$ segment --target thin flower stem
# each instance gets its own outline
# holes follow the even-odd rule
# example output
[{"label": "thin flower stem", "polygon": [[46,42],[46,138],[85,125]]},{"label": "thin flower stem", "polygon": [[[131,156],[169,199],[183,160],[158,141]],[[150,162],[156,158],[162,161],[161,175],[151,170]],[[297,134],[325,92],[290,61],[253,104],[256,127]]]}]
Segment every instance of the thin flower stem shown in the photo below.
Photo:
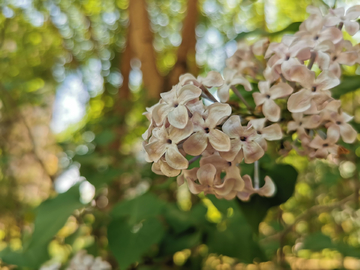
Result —
[{"label": "thin flower stem", "polygon": [[257,190],[258,190],[260,185],[259,176],[259,162],[258,160],[254,162],[254,189]]},{"label": "thin flower stem", "polygon": [[316,54],[315,52],[311,52],[311,56],[310,61],[307,67],[308,67],[309,70],[311,70],[314,63],[315,62]]},{"label": "thin flower stem", "polygon": [[244,98],[235,86],[231,86],[231,89],[238,98],[242,101],[249,111],[252,111],[252,108],[251,107]]},{"label": "thin flower stem", "polygon": [[323,138],[321,139],[326,139],[327,138],[327,134],[325,133],[321,130],[318,129],[316,130],[319,136]]},{"label": "thin flower stem", "polygon": [[200,154],[199,156],[193,157],[193,158],[189,160],[189,165],[193,163],[202,157],[201,156]]},{"label": "thin flower stem", "polygon": [[209,91],[206,87],[202,86],[201,85],[201,89],[205,95],[206,95],[208,99],[214,102],[218,102],[218,101]]}]

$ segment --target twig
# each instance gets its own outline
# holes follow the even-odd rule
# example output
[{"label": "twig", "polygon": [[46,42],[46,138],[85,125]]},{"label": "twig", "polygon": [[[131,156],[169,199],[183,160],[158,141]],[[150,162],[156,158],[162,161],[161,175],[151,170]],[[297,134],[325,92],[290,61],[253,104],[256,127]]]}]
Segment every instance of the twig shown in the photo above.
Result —
[{"label": "twig", "polygon": [[210,100],[214,102],[218,102],[218,100],[211,94],[207,88],[202,85],[200,86],[202,87],[200,87],[203,92],[208,98]]},{"label": "twig", "polygon": [[310,61],[307,67],[308,67],[309,70],[311,70],[314,63],[316,57],[316,53],[315,52],[311,52],[311,56]]},{"label": "twig", "polygon": [[349,196],[340,201],[333,203],[325,205],[316,205],[310,208],[305,212],[298,216],[294,222],[283,230],[283,231],[271,236],[265,238],[259,241],[264,243],[270,241],[283,238],[286,234],[290,232],[295,225],[302,220],[305,219],[314,213],[320,212],[322,211],[331,210],[335,208],[339,207],[348,202],[354,199],[354,198],[356,194],[353,194]]},{"label": "twig", "polygon": [[193,163],[202,157],[201,156],[200,154],[199,156],[193,157],[193,158],[189,160],[189,165]]},{"label": "twig", "polygon": [[231,89],[238,98],[242,101],[249,111],[252,111],[253,109],[251,107],[244,98],[235,86],[231,86]]},{"label": "twig", "polygon": [[342,22],[340,22],[338,26],[338,29],[341,30],[342,30],[344,23]]},{"label": "twig", "polygon": [[254,162],[254,189],[258,190],[260,185],[259,176],[259,162],[258,160]]}]

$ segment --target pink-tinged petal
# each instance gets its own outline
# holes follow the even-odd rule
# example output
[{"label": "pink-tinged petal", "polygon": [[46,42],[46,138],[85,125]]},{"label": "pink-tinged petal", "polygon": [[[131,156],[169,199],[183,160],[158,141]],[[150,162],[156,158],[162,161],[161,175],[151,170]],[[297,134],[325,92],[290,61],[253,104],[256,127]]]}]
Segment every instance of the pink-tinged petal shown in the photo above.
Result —
[{"label": "pink-tinged petal", "polygon": [[251,126],[256,130],[261,132],[264,127],[265,123],[267,120],[266,118],[263,118],[259,119],[254,119],[250,120],[247,126],[249,129]]},{"label": "pink-tinged petal", "polygon": [[193,181],[193,182],[197,180],[197,172],[199,168],[192,168],[194,169],[187,170],[183,170],[184,178],[189,180]]},{"label": "pink-tinged petal", "polygon": [[215,150],[223,152],[229,151],[230,149],[230,139],[228,135],[221,131],[216,129],[214,129],[210,131],[209,136],[209,142]]},{"label": "pink-tinged petal", "polygon": [[299,60],[304,61],[310,59],[311,55],[311,52],[309,48],[302,48],[304,49],[300,49],[296,56]]},{"label": "pink-tinged petal", "polygon": [[290,121],[287,126],[287,128],[288,132],[293,131],[298,129],[299,125],[294,121]]},{"label": "pink-tinged petal", "polygon": [[168,145],[163,142],[157,141],[155,141],[144,146],[145,150],[149,156],[149,157],[152,161],[157,162],[166,151],[167,146]]},{"label": "pink-tinged petal", "polygon": [[191,119],[191,123],[192,122],[194,126],[194,129],[195,133],[197,131],[203,130],[205,126],[205,121],[200,113],[196,112],[195,112],[192,117]]},{"label": "pink-tinged petal", "polygon": [[327,26],[334,26],[340,23],[341,21],[341,19],[340,18],[333,15],[329,15],[324,18],[324,25]]},{"label": "pink-tinged petal", "polygon": [[357,133],[353,127],[349,124],[346,123],[339,125],[340,129],[340,133],[342,138],[345,143],[352,143],[356,140],[357,134]]},{"label": "pink-tinged petal", "polygon": [[280,117],[281,110],[279,106],[271,99],[269,99],[264,102],[262,109],[264,116],[269,120],[273,122],[275,122],[279,121]]},{"label": "pink-tinged petal", "polygon": [[264,151],[261,146],[257,143],[253,141],[249,142],[247,142],[247,143],[243,145],[243,150],[245,163],[249,164],[253,163],[258,160],[264,155]]},{"label": "pink-tinged petal", "polygon": [[179,186],[183,185],[185,181],[184,172],[183,170],[182,172],[177,178],[177,185]]},{"label": "pink-tinged petal", "polygon": [[162,162],[160,165],[160,169],[163,174],[168,177],[173,177],[178,176],[181,171],[182,170],[175,169],[169,166],[166,162]]},{"label": "pink-tinged petal", "polygon": [[283,136],[280,125],[278,124],[274,124],[267,127],[266,127],[262,130],[262,134],[263,138],[269,141],[280,140],[282,137]]},{"label": "pink-tinged petal", "polygon": [[240,75],[236,75],[238,76],[235,76],[231,82],[231,85],[243,85],[246,91],[251,91],[252,89],[252,87],[249,81],[244,77]]},{"label": "pink-tinged petal", "polygon": [[[345,122],[349,122],[350,121],[355,117],[353,116],[352,116],[344,112],[341,114],[341,116]],[[340,104],[341,106],[341,102],[339,102]],[[339,105],[338,109],[340,107]]]},{"label": "pink-tinged petal", "polygon": [[177,88],[181,86],[177,85],[174,85],[176,86],[173,86],[171,90],[167,92],[161,93],[160,95],[161,97],[166,103],[171,104],[177,99]]},{"label": "pink-tinged petal", "polygon": [[254,99],[254,101],[257,107],[258,106],[262,104],[267,100],[265,95],[261,93],[257,92],[256,92],[252,94]]},{"label": "pink-tinged petal", "polygon": [[235,183],[235,179],[233,179],[232,178],[224,181],[221,185],[217,185],[214,187],[216,194],[220,195],[221,196],[226,196],[233,190]]},{"label": "pink-tinged petal", "polygon": [[209,113],[207,118],[205,121],[205,126],[206,124],[209,128],[213,128],[220,124],[230,115],[232,110],[229,104],[223,103],[213,103],[208,107],[208,111]]},{"label": "pink-tinged petal", "polygon": [[325,70],[323,69],[328,69],[330,62],[330,58],[329,54],[325,53],[321,51],[319,51],[317,52],[316,63],[319,65],[320,69]]},{"label": "pink-tinged petal", "polygon": [[254,140],[254,141],[259,144],[264,151],[265,153],[267,150],[267,146],[268,148],[266,140],[262,137],[259,137]]},{"label": "pink-tinged petal", "polygon": [[190,121],[188,121],[187,125],[183,128],[185,129],[179,129],[171,126],[169,129],[169,137],[172,141],[173,142],[177,144],[178,143],[183,140],[187,138],[192,134],[193,130],[193,123]]},{"label": "pink-tinged petal", "polygon": [[176,145],[173,145],[169,146],[165,154],[165,159],[169,166],[173,167],[172,168],[180,170],[189,168],[188,167],[188,161],[179,151]]},{"label": "pink-tinged petal", "polygon": [[235,166],[231,166],[230,168],[226,169],[226,175],[224,179],[224,181],[228,180],[229,179],[234,179],[235,181],[235,183],[233,189],[236,191],[241,191],[244,189],[245,185],[240,173],[240,169],[239,168]]},{"label": "pink-tinged petal", "polygon": [[297,82],[305,88],[310,89],[312,86],[315,80],[315,72],[309,70],[306,66],[302,65],[297,65],[292,68],[289,73],[290,77],[291,80]]},{"label": "pink-tinged petal", "polygon": [[157,161],[159,162],[155,162],[153,163],[151,168],[154,173],[158,175],[164,175],[164,172],[163,174],[160,168],[161,162],[162,161]]},{"label": "pink-tinged petal", "polygon": [[[351,7],[347,10],[346,15],[347,19],[352,20],[353,20],[357,19],[360,15],[360,5],[355,5]],[[351,14],[354,13],[356,14]]]},{"label": "pink-tinged petal", "polygon": [[326,158],[328,155],[328,150],[325,148],[320,148],[322,149],[318,149],[315,153],[315,157],[320,158]]},{"label": "pink-tinged petal", "polygon": [[276,191],[276,187],[272,180],[269,176],[265,176],[264,180],[265,182],[264,186],[260,188],[257,192],[259,195],[267,197],[270,197],[274,195]]},{"label": "pink-tinged petal", "polygon": [[229,94],[230,86],[226,84],[224,84],[219,88],[218,89],[217,94],[221,102],[227,102],[229,99]]},{"label": "pink-tinged petal", "polygon": [[304,118],[303,122],[304,127],[308,129],[314,129],[318,127],[320,125],[321,121],[322,120],[320,115],[314,115]]},{"label": "pink-tinged petal", "polygon": [[332,63],[331,63],[328,69],[330,71],[337,77],[340,78],[342,73],[341,68],[338,62],[334,62]]},{"label": "pink-tinged petal", "polygon": [[345,12],[345,11],[344,7],[339,7],[341,8],[331,9],[330,8],[329,13],[338,17],[340,17],[344,16]]},{"label": "pink-tinged petal", "polygon": [[315,81],[315,83],[317,87],[318,90],[327,90],[332,88],[340,84],[340,82],[339,78],[335,76],[332,72],[328,71],[323,71],[317,78]]},{"label": "pink-tinged petal", "polygon": [[241,200],[243,201],[247,201],[249,200],[251,195],[255,193],[254,192],[252,181],[250,176],[248,175],[244,175],[243,178],[245,185],[244,190],[240,192],[237,193],[237,197]]},{"label": "pink-tinged petal", "polygon": [[333,27],[329,27],[322,31],[320,35],[319,42],[321,42],[325,40],[329,40],[333,42],[334,43],[338,43],[343,37],[342,32],[337,28]]},{"label": "pink-tinged petal", "polygon": [[273,69],[268,66],[267,66],[264,71],[263,74],[266,80],[272,82],[273,82],[279,78],[281,76],[274,70],[276,69]]},{"label": "pink-tinged petal", "polygon": [[345,29],[349,34],[350,35],[352,36],[356,34],[359,30],[359,23],[357,22],[347,21],[344,23]]},{"label": "pink-tinged petal", "polygon": [[279,46],[280,43],[275,42],[271,42],[269,45],[267,50],[265,54],[265,59],[270,57],[274,52],[274,50],[275,50],[277,46]]},{"label": "pink-tinged petal", "polygon": [[264,94],[268,93],[268,92],[270,88],[270,82],[268,81],[260,81],[258,84],[258,86],[260,93]]},{"label": "pink-tinged petal", "polygon": [[239,137],[239,130],[241,127],[241,123],[240,116],[236,115],[233,115],[223,124],[222,129],[230,138],[235,138]]},{"label": "pink-tinged petal", "polygon": [[209,87],[218,87],[222,85],[223,85],[224,81],[222,77],[219,72],[214,71],[210,71],[207,76],[206,78],[202,79],[201,78],[201,82],[204,86]]},{"label": "pink-tinged petal", "polygon": [[225,159],[225,160],[230,162],[233,161],[238,154],[241,148],[241,145],[239,140],[233,139],[235,140],[231,140],[230,143],[231,146],[229,151],[225,152],[219,152],[220,156]]},{"label": "pink-tinged petal", "polygon": [[206,149],[208,142],[207,136],[205,132],[201,131],[199,131],[190,136],[184,143],[183,146],[184,151],[188,154],[193,156],[197,156],[199,155]]},{"label": "pink-tinged petal", "polygon": [[205,107],[202,100],[196,100],[195,98],[195,101],[188,102],[186,105],[186,106],[190,111],[190,112],[194,114],[196,112],[200,114],[201,114],[205,111]]},{"label": "pink-tinged petal", "polygon": [[181,104],[185,104],[190,101],[197,98],[201,95],[202,90],[198,87],[194,85],[188,84],[190,85],[186,85],[180,88],[179,89],[177,94],[179,103]]},{"label": "pink-tinged petal", "polygon": [[339,140],[340,136],[340,131],[339,127],[335,125],[330,125],[327,131],[327,137],[326,142],[333,144],[334,144]]},{"label": "pink-tinged petal", "polygon": [[319,135],[316,135],[314,139],[309,143],[309,145],[311,148],[318,149],[322,148],[325,143],[325,139],[324,141]]},{"label": "pink-tinged petal", "polygon": [[192,82],[197,81],[195,77],[191,74],[189,73],[185,73],[187,74],[184,74],[179,77],[179,81],[180,85],[190,84],[188,83]]},{"label": "pink-tinged petal", "polygon": [[152,116],[156,124],[157,125],[159,126],[163,124],[165,120],[166,117],[173,108],[167,104],[159,104],[153,108]]},{"label": "pink-tinged petal", "polygon": [[171,125],[179,129],[184,129],[188,122],[188,113],[187,109],[184,105],[180,105],[177,107],[168,114],[168,120]]},{"label": "pink-tinged petal", "polygon": [[206,185],[213,186],[215,177],[216,175],[216,169],[214,165],[210,164],[206,164],[202,166],[201,166],[197,172],[197,177],[201,185]]},{"label": "pink-tinged petal", "polygon": [[344,52],[339,55],[338,56],[336,60],[338,63],[350,66],[354,65],[358,57],[358,53],[356,52],[351,51],[349,52]]},{"label": "pink-tinged petal", "polygon": [[310,108],[311,104],[310,102],[312,98],[311,92],[310,91],[306,89],[303,89],[298,92],[291,95],[288,100],[287,106],[289,111],[293,113],[303,112]]},{"label": "pink-tinged petal", "polygon": [[201,185],[195,183],[191,180],[187,179],[188,186],[189,190],[192,194],[198,194],[204,191],[204,187]]},{"label": "pink-tinged petal", "polygon": [[293,88],[289,85],[287,83],[283,83],[281,82],[271,88],[271,97],[272,99],[276,99],[288,96],[289,95],[293,92]]},{"label": "pink-tinged petal", "polygon": [[296,122],[300,122],[303,118],[303,113],[292,113],[292,117]]},{"label": "pink-tinged petal", "polygon": [[301,65],[302,65],[298,59],[296,58],[290,58],[289,60],[285,61],[281,64],[281,69],[280,71],[282,74],[286,79],[291,81],[291,73],[293,68],[298,66]]}]

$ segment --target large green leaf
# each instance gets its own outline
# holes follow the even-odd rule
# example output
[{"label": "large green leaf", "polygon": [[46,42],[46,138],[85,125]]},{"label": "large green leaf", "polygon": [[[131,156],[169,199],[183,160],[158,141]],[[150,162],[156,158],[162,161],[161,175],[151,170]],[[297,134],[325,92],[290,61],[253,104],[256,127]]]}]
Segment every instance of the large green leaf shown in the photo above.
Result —
[{"label": "large green leaf", "polygon": [[336,87],[332,89],[331,88],[332,96],[335,98],[340,98],[341,95],[358,90],[360,87],[360,76],[343,76],[341,82],[341,84]]},{"label": "large green leaf", "polygon": [[117,260],[121,269],[125,269],[132,264],[141,260],[141,256],[150,249],[152,245],[159,243],[163,236],[164,232],[164,227],[158,219],[154,217],[150,217],[140,223],[135,225],[129,225],[125,218],[119,218],[111,222],[108,227],[108,232],[109,246],[113,254]]},{"label": "large green leaf", "polygon": [[7,249],[0,253],[0,258],[7,263],[25,267],[37,268],[44,262],[50,258],[47,251],[47,247],[49,243],[60,229],[64,226],[68,218],[73,212],[74,210],[83,206],[79,199],[80,197],[78,184],[62,194],[60,194],[56,197],[45,201],[36,209],[36,216],[34,224],[35,228],[34,232],[29,242],[25,246],[22,252],[14,252],[8,249]]},{"label": "large green leaf", "polygon": [[[209,198],[225,218],[222,222],[222,226],[214,227],[210,230],[208,229],[207,244],[209,248],[209,252],[213,252],[219,254],[237,258],[241,261],[247,263],[251,263],[255,260],[260,261],[266,261],[267,259],[256,240],[251,227],[241,212],[237,204],[233,201],[219,200],[211,195]],[[233,208],[233,213],[228,217],[228,209]]]},{"label": "large green leaf", "polygon": [[290,198],[294,192],[296,182],[298,174],[294,167],[290,165],[277,164],[272,167],[269,166],[260,170],[261,178],[263,178],[267,175],[271,177],[274,182],[276,186],[276,192],[274,196],[270,198],[253,195],[249,202],[244,202],[239,200],[239,204],[242,211],[255,232],[259,231],[258,230],[258,226],[265,216],[267,212],[271,207],[279,205],[286,202]]},{"label": "large green leaf", "polygon": [[165,202],[160,200],[156,196],[151,193],[147,193],[143,195],[131,200],[121,202],[115,205],[110,215],[114,218],[124,217],[128,217],[129,223],[132,224],[136,224],[145,219],[149,217],[153,217],[158,215],[162,211],[164,206],[165,206]]}]

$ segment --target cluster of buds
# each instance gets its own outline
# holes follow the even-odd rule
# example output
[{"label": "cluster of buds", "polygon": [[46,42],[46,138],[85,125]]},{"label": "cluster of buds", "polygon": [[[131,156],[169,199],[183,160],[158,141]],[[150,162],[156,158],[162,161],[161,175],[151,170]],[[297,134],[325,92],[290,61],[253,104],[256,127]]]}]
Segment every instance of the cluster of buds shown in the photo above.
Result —
[{"label": "cluster of buds", "polygon": [[[336,144],[341,136],[343,142],[350,143],[356,141],[357,133],[348,122],[353,118],[341,110],[341,102],[332,97],[331,89],[340,84],[341,65],[353,65],[360,62],[359,53],[359,46],[352,46],[351,42],[343,39],[342,27],[352,36],[360,29],[356,20],[360,15],[360,5],[351,8],[345,12],[343,8],[329,10],[328,15],[323,15],[318,8],[308,6],[309,18],[302,23],[298,32],[283,37],[280,43],[270,42],[266,39],[262,39],[250,46],[244,43],[239,43],[238,49],[233,56],[227,59],[223,77],[218,72],[212,71],[205,77],[196,78],[190,74],[180,75],[179,82],[168,92],[162,93],[160,101],[144,113],[151,123],[143,136],[147,162],[153,162],[152,169],[155,173],[171,177],[178,176],[177,180],[179,185],[187,182],[190,191],[194,194],[200,193],[213,194],[219,198],[249,200],[250,196],[255,193],[261,196],[272,196],[275,192],[275,185],[269,176],[265,176],[265,184],[261,188],[259,184],[259,160],[268,149],[268,142],[284,140],[284,135],[293,140],[290,146],[300,154],[315,158],[324,158],[338,155],[340,146]],[[248,174],[241,177],[239,165],[242,162],[255,165],[254,182]],[[252,108],[245,99],[238,87],[245,91],[254,91],[252,95],[256,107]],[[229,102],[230,90],[240,99],[240,103]],[[189,164],[199,159],[199,167],[189,169]]]}]

